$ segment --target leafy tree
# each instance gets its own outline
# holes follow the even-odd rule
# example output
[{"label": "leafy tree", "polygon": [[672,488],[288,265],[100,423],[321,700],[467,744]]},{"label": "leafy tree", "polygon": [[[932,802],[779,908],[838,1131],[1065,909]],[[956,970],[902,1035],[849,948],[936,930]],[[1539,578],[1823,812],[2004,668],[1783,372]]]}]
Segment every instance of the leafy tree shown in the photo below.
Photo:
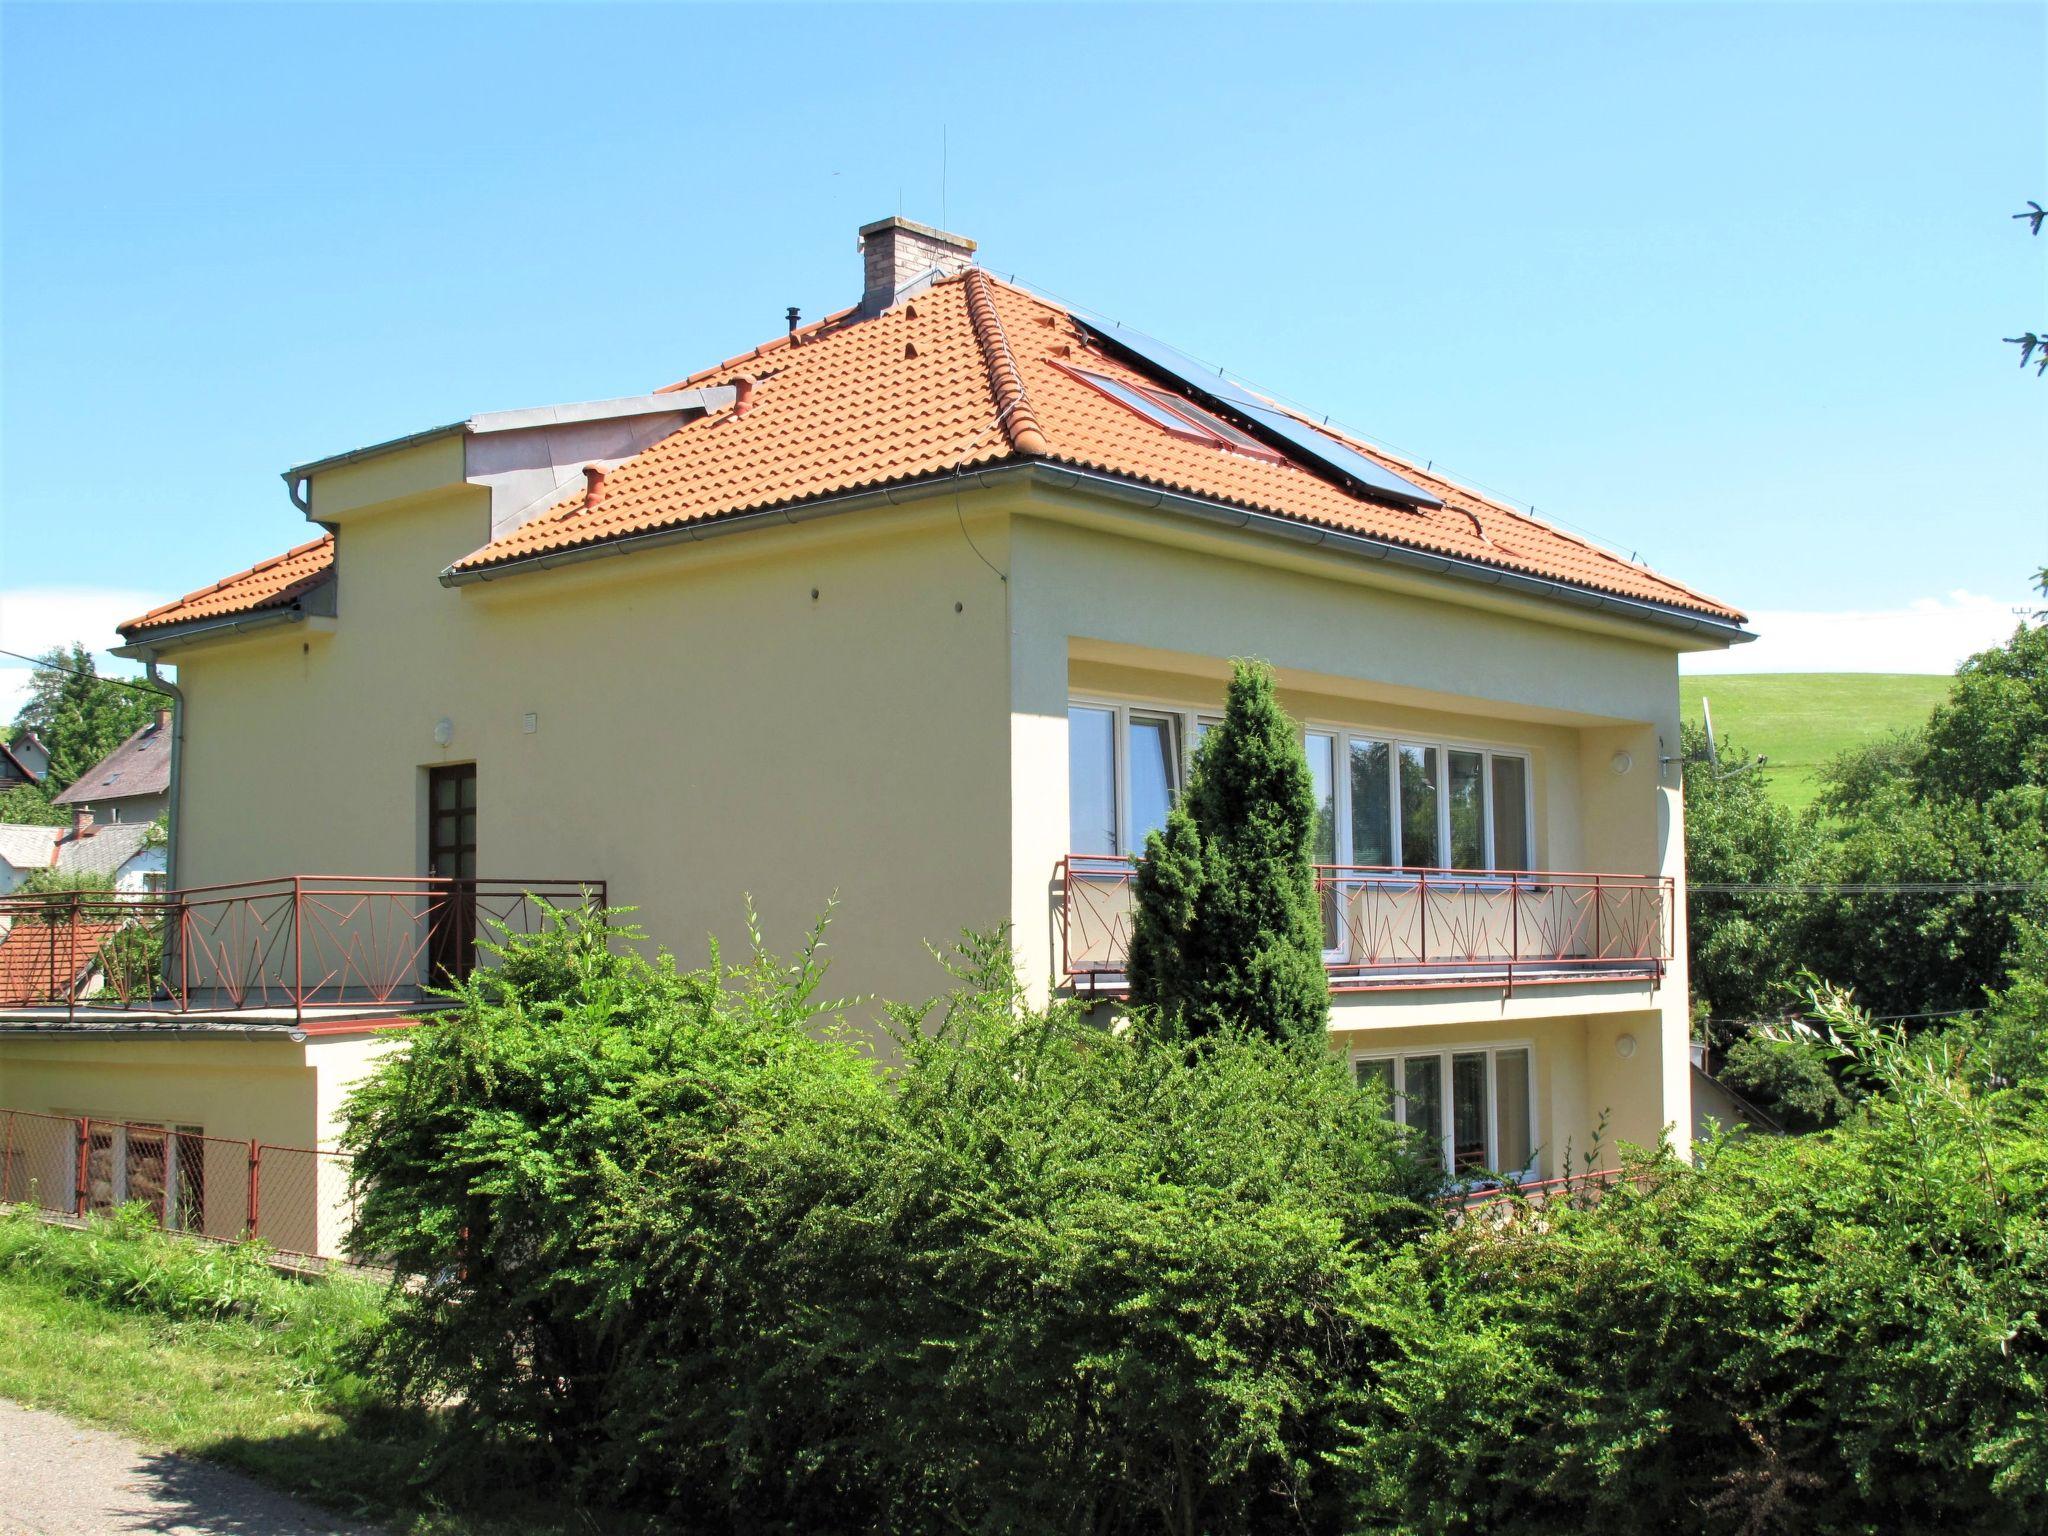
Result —
[{"label": "leafy tree", "polygon": [[1782,1127],[1794,1131],[1813,1131],[1840,1121],[1852,1103],[1831,1071],[1830,1055],[1810,1030],[1796,1020],[1788,1025],[1757,1028],[1735,1040],[1725,1053],[1718,1074],[1723,1081],[1773,1116]]},{"label": "leafy tree", "polygon": [[1223,720],[1209,732],[1196,756],[1187,791],[1149,842],[1138,875],[1129,968],[1132,1004],[1167,1026],[1198,1036],[1252,1027],[1281,1039],[1323,1040],[1329,1024],[1329,995],[1311,850],[1316,814],[1311,777],[1297,727],[1277,704],[1271,669],[1258,662],[1235,662]]},{"label": "leafy tree", "polygon": [[[1792,884],[1804,879],[1812,854],[1812,836],[1792,813],[1771,799],[1754,760],[1723,738],[1711,753],[1704,728],[1687,722],[1681,729],[1687,884]],[[1740,1036],[1744,1022],[1777,1015],[1794,1001],[1797,967],[1789,937],[1799,909],[1797,896],[1776,893],[1691,890],[1688,894],[1688,957],[1694,999],[1706,1005],[1710,1042],[1721,1047]]]},{"label": "leafy tree", "polygon": [[47,653],[32,673],[28,698],[16,716],[16,724],[34,730],[51,753],[44,788],[53,794],[66,788],[149,720],[160,696],[150,689],[97,675],[90,651],[76,642],[67,650],[59,646]]},{"label": "leafy tree", "polygon": [[1973,1009],[2004,979],[2022,920],[2048,918],[2048,625],[2021,624],[2011,640],[1967,660],[1923,733],[1844,755],[1829,765],[1819,806],[1825,834],[1815,861],[1815,879],[1851,889],[1818,894],[1806,903],[1789,941],[1804,965],[1854,989],[1861,1002],[1886,1015]]},{"label": "leafy tree", "polygon": [[35,784],[18,784],[0,793],[0,824],[56,826],[65,824],[71,819],[64,809],[53,805],[43,786]]}]

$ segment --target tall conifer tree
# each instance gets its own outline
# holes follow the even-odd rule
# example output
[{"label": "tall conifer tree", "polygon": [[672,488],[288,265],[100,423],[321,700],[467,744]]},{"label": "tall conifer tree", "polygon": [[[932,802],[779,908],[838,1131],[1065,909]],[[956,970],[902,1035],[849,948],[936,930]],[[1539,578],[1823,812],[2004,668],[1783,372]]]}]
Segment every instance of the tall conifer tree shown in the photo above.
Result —
[{"label": "tall conifer tree", "polygon": [[1255,1027],[1280,1038],[1321,1038],[1328,1025],[1329,994],[1311,852],[1315,805],[1311,776],[1296,726],[1276,703],[1272,670],[1261,663],[1237,662],[1222,723],[1210,731],[1198,752],[1188,788],[1162,830],[1151,835],[1136,881],[1136,907],[1129,965],[1132,1004],[1193,1035],[1233,1026]]}]

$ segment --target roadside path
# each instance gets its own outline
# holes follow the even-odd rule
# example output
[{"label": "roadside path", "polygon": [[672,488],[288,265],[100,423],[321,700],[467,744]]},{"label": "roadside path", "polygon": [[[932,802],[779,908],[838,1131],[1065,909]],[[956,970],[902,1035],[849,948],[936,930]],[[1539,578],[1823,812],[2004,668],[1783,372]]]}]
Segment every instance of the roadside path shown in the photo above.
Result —
[{"label": "roadside path", "polygon": [[0,1399],[0,1536],[254,1536],[384,1536],[377,1527],[345,1522],[238,1474],[176,1453],[150,1451],[114,1432],[79,1425],[55,1412],[29,1409]]}]

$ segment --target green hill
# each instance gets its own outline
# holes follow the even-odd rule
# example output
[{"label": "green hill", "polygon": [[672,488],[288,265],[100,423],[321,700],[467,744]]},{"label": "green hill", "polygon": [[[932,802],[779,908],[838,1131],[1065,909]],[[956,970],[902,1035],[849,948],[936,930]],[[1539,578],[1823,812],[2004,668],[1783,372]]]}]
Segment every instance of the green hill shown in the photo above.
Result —
[{"label": "green hill", "polygon": [[1717,735],[1745,752],[1765,754],[1770,764],[1764,771],[1774,797],[1795,809],[1804,809],[1817,794],[1816,769],[1831,755],[1889,731],[1923,724],[1933,707],[1945,697],[1952,679],[1945,675],[1819,673],[1700,676],[1681,678],[1682,710],[1687,721],[1700,721],[1702,696],[1709,702]]}]

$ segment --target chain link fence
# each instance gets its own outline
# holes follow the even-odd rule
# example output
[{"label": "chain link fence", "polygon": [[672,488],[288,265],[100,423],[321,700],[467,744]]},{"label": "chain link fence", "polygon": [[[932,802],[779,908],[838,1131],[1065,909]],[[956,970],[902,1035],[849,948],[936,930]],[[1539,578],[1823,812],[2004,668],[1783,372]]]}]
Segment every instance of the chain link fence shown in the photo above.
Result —
[{"label": "chain link fence", "polygon": [[355,1218],[348,1153],[209,1136],[197,1128],[164,1123],[128,1122],[0,1108],[0,1204],[23,1205],[79,1219],[136,1204],[149,1209],[163,1228],[223,1242],[262,1241],[279,1254],[342,1262]]}]

